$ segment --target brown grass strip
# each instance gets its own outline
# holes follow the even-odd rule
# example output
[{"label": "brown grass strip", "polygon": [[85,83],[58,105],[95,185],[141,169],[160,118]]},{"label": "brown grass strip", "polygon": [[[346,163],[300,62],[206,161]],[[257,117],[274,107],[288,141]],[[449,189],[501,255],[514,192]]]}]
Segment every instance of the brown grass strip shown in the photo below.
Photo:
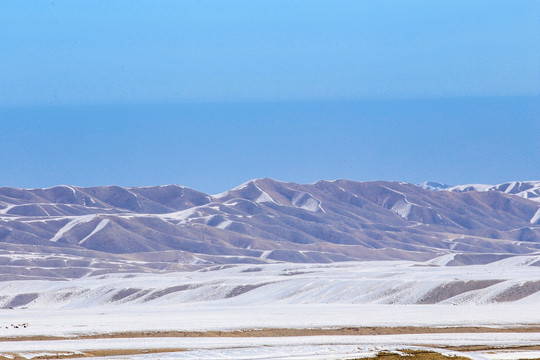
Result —
[{"label": "brown grass strip", "polygon": [[372,359],[377,360],[403,360],[404,358],[407,360],[445,360],[449,359],[454,360],[470,360],[470,358],[461,356],[448,356],[434,351],[414,350],[400,350],[400,353],[406,354],[404,355],[390,351],[382,351],[372,357],[362,358],[356,360],[368,360]]},{"label": "brown grass strip", "polygon": [[343,335],[385,335],[408,334],[453,333],[531,333],[540,332],[540,326],[527,326],[502,328],[484,327],[423,327],[405,326],[403,327],[354,327],[332,328],[311,328],[305,329],[283,328],[252,329],[223,331],[147,331],[125,332],[90,334],[70,336],[63,337],[59,336],[26,336],[0,337],[0,341],[27,341],[50,340],[77,339],[133,338],[174,337],[275,337],[298,336]]}]

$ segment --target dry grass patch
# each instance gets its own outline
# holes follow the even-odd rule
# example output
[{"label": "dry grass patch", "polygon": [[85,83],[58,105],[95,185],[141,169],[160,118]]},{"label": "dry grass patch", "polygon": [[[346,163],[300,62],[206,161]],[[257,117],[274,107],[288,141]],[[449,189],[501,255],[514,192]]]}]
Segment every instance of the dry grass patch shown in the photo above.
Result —
[{"label": "dry grass patch", "polygon": [[459,356],[452,356],[444,355],[440,353],[432,351],[416,350],[402,350],[398,352],[382,351],[372,357],[361,359],[362,360],[370,359],[381,360],[442,360],[470,360],[470,358]]}]

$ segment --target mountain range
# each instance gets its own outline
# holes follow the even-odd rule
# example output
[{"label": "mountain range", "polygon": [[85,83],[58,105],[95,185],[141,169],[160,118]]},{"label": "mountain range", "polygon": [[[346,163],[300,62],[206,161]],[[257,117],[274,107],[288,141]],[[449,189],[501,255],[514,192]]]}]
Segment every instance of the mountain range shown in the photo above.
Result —
[{"label": "mountain range", "polygon": [[453,186],[432,182],[416,185],[408,183],[379,181],[361,182],[345,180],[321,181],[311,184],[287,183],[265,178],[252,180],[221,194],[211,195],[178,185],[147,187],[121,187],[117,186],[81,187],[63,185],[44,189],[23,189],[0,187],[0,279],[75,278],[92,274],[135,271],[147,272],[195,269],[217,264],[290,262],[299,263],[326,263],[361,260],[407,260],[424,261],[436,258],[447,258],[445,265],[485,264],[513,256],[540,254],[540,181],[511,182],[497,185],[465,185]]}]

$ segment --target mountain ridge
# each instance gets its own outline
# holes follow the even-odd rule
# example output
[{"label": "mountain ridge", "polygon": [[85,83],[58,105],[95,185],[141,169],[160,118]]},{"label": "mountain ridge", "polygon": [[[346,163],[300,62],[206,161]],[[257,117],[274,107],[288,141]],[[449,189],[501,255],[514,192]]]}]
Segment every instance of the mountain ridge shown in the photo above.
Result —
[{"label": "mountain ridge", "polygon": [[0,256],[1,272],[8,277],[23,277],[31,271],[10,265],[9,251],[34,252],[43,258],[54,257],[60,253],[87,253],[102,266],[112,259],[118,260],[118,267],[110,267],[111,271],[121,271],[121,265],[133,268],[127,261],[140,260],[146,269],[166,269],[230,263],[307,262],[317,263],[365,260],[413,260],[424,261],[448,254],[456,255],[448,265],[484,263],[510,256],[540,253],[540,205],[535,195],[537,182],[518,182],[506,186],[496,185],[479,188],[472,186],[451,187],[434,191],[410,183],[381,181],[361,182],[341,179],[329,181],[321,180],[311,184],[288,183],[266,178],[251,180],[220,194],[211,195],[179,185],[166,185],[150,187],[133,187],[107,186],[87,188],[65,185],[41,189],[0,188]]}]

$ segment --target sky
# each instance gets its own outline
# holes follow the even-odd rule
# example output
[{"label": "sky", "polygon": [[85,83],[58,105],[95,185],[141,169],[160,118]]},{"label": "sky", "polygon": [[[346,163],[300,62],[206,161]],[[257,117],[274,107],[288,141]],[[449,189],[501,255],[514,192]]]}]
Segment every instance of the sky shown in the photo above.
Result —
[{"label": "sky", "polygon": [[177,183],[210,193],[221,192],[253,178],[264,177],[304,183],[324,179],[346,178],[354,180],[440,181],[453,184],[540,179],[540,15],[540,1],[391,0],[317,1],[75,1],[5,1],[0,4],[0,186],[43,187],[64,184],[89,186],[113,184],[135,186]]}]

